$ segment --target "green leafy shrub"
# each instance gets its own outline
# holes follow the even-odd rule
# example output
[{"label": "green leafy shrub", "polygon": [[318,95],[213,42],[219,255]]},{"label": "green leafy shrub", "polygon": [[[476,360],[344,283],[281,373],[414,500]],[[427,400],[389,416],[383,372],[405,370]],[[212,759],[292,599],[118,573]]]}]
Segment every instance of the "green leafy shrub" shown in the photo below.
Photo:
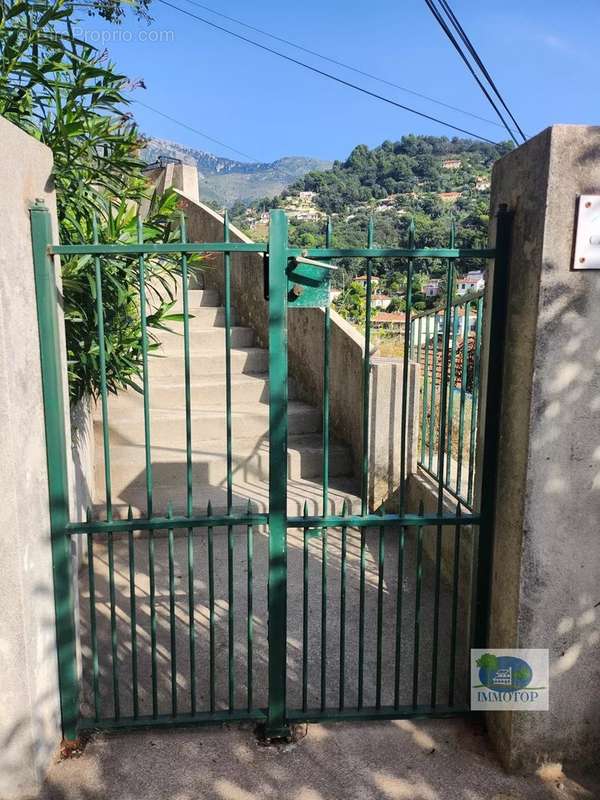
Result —
[{"label": "green leafy shrub", "polygon": [[[149,199],[149,187],[143,176],[144,164],[137,155],[144,142],[131,118],[122,110],[128,103],[125,92],[131,84],[100,51],[73,36],[73,5],[65,0],[43,2],[17,2],[0,4],[0,114],[51,148],[54,158],[54,173],[61,244],[90,243],[93,233],[93,221],[96,217],[100,242],[134,242],[137,235],[136,215],[139,204]],[[135,383],[141,368],[141,338],[138,259],[124,258],[102,259],[102,281],[105,321],[108,388],[113,392]],[[99,388],[97,316],[95,306],[95,261],[90,256],[63,259],[63,284],[71,400],[76,402],[86,395],[98,396]],[[171,315],[177,260],[172,258],[148,258],[146,267],[150,284],[148,326],[158,328],[175,318]],[[142,233],[148,241],[165,241],[174,236],[175,195],[154,199]]]}]

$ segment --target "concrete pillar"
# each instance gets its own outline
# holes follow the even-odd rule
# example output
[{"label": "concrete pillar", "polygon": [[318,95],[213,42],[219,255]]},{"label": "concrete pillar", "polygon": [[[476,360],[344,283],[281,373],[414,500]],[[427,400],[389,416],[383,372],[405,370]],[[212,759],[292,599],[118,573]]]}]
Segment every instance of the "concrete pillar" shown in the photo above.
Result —
[{"label": "concrete pillar", "polygon": [[550,654],[550,712],[488,712],[487,728],[507,768],[528,769],[546,760],[576,762],[580,767],[597,761],[600,744],[600,581],[600,271],[572,271],[574,230],[578,194],[600,192],[600,127],[553,126],[499,161],[493,170],[492,215],[502,203],[514,212],[513,246],[509,270],[509,303],[500,440],[489,644],[493,647],[549,648]]},{"label": "concrete pillar", "polygon": [[54,195],[51,182],[52,156],[50,150],[0,117],[0,508],[2,512],[2,544],[0,554],[0,796],[3,800],[36,796],[51,757],[61,740],[50,538],[46,454],[35,290],[31,246],[29,208],[37,198],[43,199],[56,221]]}]

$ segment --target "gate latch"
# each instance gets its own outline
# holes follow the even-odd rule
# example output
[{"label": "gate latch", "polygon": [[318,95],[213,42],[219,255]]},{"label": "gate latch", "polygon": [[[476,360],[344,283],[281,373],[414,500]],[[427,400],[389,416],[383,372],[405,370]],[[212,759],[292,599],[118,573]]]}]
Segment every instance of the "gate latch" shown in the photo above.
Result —
[{"label": "gate latch", "polygon": [[297,306],[302,307],[325,308],[330,304],[330,280],[331,272],[338,269],[336,266],[302,257],[297,257],[290,260],[288,268],[288,278],[289,282],[288,303],[290,307]]}]

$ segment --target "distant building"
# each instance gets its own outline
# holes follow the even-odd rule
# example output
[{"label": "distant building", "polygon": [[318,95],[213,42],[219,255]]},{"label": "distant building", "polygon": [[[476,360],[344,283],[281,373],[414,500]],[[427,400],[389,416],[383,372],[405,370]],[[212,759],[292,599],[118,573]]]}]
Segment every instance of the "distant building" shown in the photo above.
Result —
[{"label": "distant building", "polygon": [[457,278],[457,295],[464,295],[468,293],[482,290],[485,286],[485,281],[483,272],[479,271],[471,271],[464,275]]},{"label": "distant building", "polygon": [[391,312],[379,311],[374,317],[372,321],[373,327],[378,328],[384,328],[391,331],[397,331],[401,330],[405,320],[405,314],[398,312]]},{"label": "distant building", "polygon": [[387,295],[383,294],[374,294],[372,297],[372,307],[377,308],[384,310],[388,308],[391,303],[392,298]]},{"label": "distant building", "polygon": [[[366,285],[367,281],[367,275],[362,275],[354,278],[353,281],[361,284]],[[379,278],[372,275],[371,282],[373,286],[378,286],[380,282]]]},{"label": "distant building", "polygon": [[453,203],[457,201],[461,197],[461,192],[454,191],[456,192],[442,192],[438,193],[438,197],[442,202]]},{"label": "distant building", "polygon": [[441,288],[441,280],[437,279],[430,279],[427,284],[424,285],[423,289],[423,293],[426,297],[431,298],[436,297],[440,294]]},{"label": "distant building", "polygon": [[491,187],[491,182],[488,176],[477,176],[475,179],[475,186],[476,190],[480,192],[484,192],[488,191]]},{"label": "distant building", "polygon": [[461,161],[458,159],[447,159],[442,162],[442,168],[450,170],[456,170],[460,169],[461,165]]}]

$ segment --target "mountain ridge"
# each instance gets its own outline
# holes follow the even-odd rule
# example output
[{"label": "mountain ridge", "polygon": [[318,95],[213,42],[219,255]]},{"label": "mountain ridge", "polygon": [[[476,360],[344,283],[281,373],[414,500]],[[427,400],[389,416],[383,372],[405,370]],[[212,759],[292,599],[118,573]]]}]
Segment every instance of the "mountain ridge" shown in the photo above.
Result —
[{"label": "mountain ridge", "polygon": [[199,176],[200,199],[230,208],[237,201],[248,203],[259,198],[277,195],[310,171],[331,169],[333,162],[302,156],[286,156],[271,162],[245,162],[218,156],[207,151],[179,144],[170,140],[149,137],[140,157],[149,163],[155,162],[160,155],[179,159],[184,163],[196,166]]}]

